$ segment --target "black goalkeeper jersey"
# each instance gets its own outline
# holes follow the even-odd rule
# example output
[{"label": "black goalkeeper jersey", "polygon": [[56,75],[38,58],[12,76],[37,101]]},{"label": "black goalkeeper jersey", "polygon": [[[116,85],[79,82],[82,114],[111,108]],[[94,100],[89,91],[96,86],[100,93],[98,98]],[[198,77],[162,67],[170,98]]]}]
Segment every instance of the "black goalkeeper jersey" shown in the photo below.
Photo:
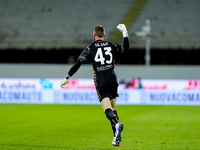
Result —
[{"label": "black goalkeeper jersey", "polygon": [[99,87],[106,85],[113,84],[118,84],[116,75],[114,71],[114,64],[115,58],[117,53],[123,53],[124,49],[125,48],[121,45],[110,42],[105,41],[97,40],[86,48],[85,48],[81,54],[78,59],[81,63],[85,62],[87,59],[92,64],[94,72],[94,81],[96,86]]}]

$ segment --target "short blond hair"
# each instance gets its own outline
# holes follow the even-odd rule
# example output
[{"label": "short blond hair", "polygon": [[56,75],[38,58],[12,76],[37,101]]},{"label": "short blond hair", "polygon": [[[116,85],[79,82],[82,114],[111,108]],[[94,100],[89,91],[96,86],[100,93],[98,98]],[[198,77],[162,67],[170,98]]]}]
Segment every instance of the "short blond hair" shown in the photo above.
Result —
[{"label": "short blond hair", "polygon": [[102,38],[103,37],[104,37],[105,32],[105,28],[101,25],[97,25],[94,29],[94,31],[98,37]]}]

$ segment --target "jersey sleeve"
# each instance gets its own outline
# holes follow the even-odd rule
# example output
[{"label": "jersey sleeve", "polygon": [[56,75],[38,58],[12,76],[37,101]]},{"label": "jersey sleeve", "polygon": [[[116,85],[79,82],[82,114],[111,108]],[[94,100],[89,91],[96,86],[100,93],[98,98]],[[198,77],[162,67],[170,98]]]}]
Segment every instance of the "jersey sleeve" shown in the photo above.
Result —
[{"label": "jersey sleeve", "polygon": [[70,69],[68,72],[68,74],[70,77],[74,75],[80,67],[82,64],[80,61],[77,61]]},{"label": "jersey sleeve", "polygon": [[82,63],[83,63],[90,58],[89,57],[90,50],[89,46],[86,48],[85,48],[78,58],[77,60],[81,62]]},{"label": "jersey sleeve", "polygon": [[117,50],[117,52],[122,53],[124,52],[124,48],[123,45],[117,44],[115,44],[115,46]]},{"label": "jersey sleeve", "polygon": [[88,47],[84,49],[78,58],[76,62],[70,69],[68,73],[69,76],[73,76],[75,74],[82,64],[83,63],[89,58],[89,56],[90,48]]},{"label": "jersey sleeve", "polygon": [[129,40],[128,37],[125,37],[124,40],[124,45],[117,44],[113,43],[115,45],[117,52],[121,53],[126,52],[124,53],[130,52]]}]

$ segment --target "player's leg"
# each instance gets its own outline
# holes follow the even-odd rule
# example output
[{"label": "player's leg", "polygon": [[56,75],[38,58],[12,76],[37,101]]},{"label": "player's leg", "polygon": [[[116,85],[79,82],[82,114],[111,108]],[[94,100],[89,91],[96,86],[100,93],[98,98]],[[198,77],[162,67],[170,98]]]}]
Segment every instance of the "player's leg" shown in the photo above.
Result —
[{"label": "player's leg", "polygon": [[119,118],[117,114],[116,107],[116,98],[115,98],[110,100],[112,109],[113,111],[116,115],[118,119],[119,122]]},{"label": "player's leg", "polygon": [[113,111],[117,118],[118,122],[114,127],[112,123],[111,123],[114,134],[114,136],[112,144],[115,146],[119,146],[121,141],[123,128],[124,128],[124,125],[119,123],[119,120],[116,109],[116,97],[118,97],[119,96],[117,92],[118,86],[119,85],[113,85],[110,87],[111,101],[111,106]]},{"label": "player's leg", "polygon": [[112,108],[110,100],[110,91],[108,86],[104,86],[102,87],[98,87],[96,88],[100,102],[101,102],[101,104],[106,116],[112,124],[116,125],[118,122],[117,118],[115,114],[112,110]]},{"label": "player's leg", "polygon": [[109,97],[106,97],[101,100],[101,104],[106,116],[110,121],[112,124],[116,125],[118,122],[118,120],[115,114],[112,110],[110,99]]},{"label": "player's leg", "polygon": [[119,120],[116,109],[116,97],[118,97],[119,96],[117,92],[118,86],[119,85],[114,85],[110,87],[112,88],[110,90],[111,96],[111,101],[110,99],[112,109],[115,114],[117,116],[118,122]]},{"label": "player's leg", "polygon": [[115,106],[116,100],[116,98],[114,98],[110,100],[111,106],[113,111],[116,110],[116,104]]},{"label": "player's leg", "polygon": [[[111,95],[111,99],[115,99],[118,95],[116,91],[117,91],[117,87],[118,85],[114,87],[115,94],[112,94],[112,93],[109,87],[105,86],[106,87],[97,87],[97,91],[99,98],[100,101],[103,109],[107,118],[108,118],[111,123],[111,124],[115,125],[116,131],[114,135],[114,139],[112,143],[115,146],[119,146],[119,145],[121,141],[121,134],[123,130],[123,124],[121,124],[119,123],[116,115],[113,111],[112,109],[114,108],[115,110],[115,102],[116,101],[112,100],[113,104],[111,105],[110,95]],[[115,86],[111,86],[111,88],[113,87]]]},{"label": "player's leg", "polygon": [[[116,116],[119,122],[119,118],[117,114],[116,107],[116,103],[115,105],[116,101],[116,98],[114,98],[110,100],[112,109]],[[111,125],[113,132],[113,133],[115,137],[116,128],[115,130],[115,125],[111,123]]]},{"label": "player's leg", "polygon": [[[121,133],[123,130],[123,126],[122,124],[120,128],[118,125],[118,130],[116,134],[116,126],[115,125],[111,123],[112,128],[114,136],[113,138],[112,145],[116,146],[120,146],[119,145],[121,141],[121,135],[122,137]],[[111,100],[111,106],[113,111],[117,117],[117,118],[119,122],[119,118],[116,110],[116,98],[112,99]],[[117,137],[118,135],[118,139]]]},{"label": "player's leg", "polygon": [[107,109],[111,109],[112,108],[111,105],[110,98],[108,97],[106,97],[102,99],[101,102],[102,107],[105,113],[106,108]]}]

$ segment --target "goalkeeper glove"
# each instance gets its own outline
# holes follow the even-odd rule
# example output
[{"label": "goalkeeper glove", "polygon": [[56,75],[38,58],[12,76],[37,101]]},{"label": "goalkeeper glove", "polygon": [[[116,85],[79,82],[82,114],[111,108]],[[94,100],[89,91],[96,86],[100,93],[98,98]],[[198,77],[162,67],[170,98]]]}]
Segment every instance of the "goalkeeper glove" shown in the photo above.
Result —
[{"label": "goalkeeper glove", "polygon": [[126,37],[128,37],[128,33],[125,25],[124,24],[120,24],[116,27],[122,32],[123,36],[123,38]]},{"label": "goalkeeper glove", "polygon": [[61,88],[64,88],[68,82],[70,77],[68,74],[60,83]]}]

